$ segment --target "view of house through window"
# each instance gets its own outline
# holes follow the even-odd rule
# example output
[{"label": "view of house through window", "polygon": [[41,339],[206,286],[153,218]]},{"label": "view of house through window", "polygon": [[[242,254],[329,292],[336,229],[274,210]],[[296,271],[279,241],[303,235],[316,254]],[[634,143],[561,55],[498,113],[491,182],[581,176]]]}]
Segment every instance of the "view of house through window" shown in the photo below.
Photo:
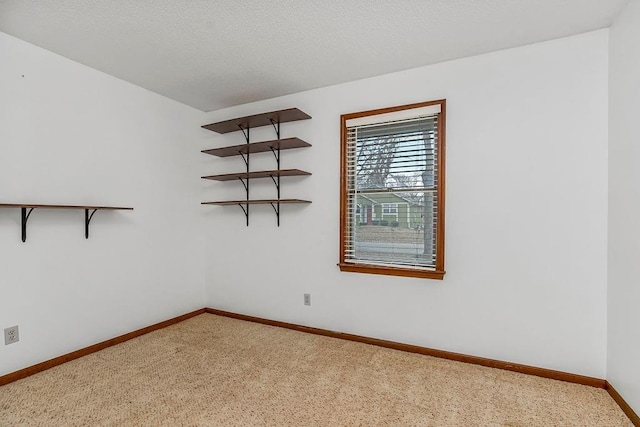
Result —
[{"label": "view of house through window", "polygon": [[342,270],[423,277],[442,278],[444,271],[443,249],[444,241],[443,206],[444,168],[444,100],[394,108],[342,115],[342,150],[341,255],[340,266]]}]

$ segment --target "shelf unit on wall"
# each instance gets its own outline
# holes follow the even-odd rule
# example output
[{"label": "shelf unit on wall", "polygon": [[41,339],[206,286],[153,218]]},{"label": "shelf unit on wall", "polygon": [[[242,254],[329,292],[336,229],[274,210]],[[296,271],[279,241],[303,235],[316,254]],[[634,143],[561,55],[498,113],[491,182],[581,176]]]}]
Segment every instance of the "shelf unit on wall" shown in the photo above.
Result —
[{"label": "shelf unit on wall", "polygon": [[[202,128],[222,134],[238,131],[242,131],[246,141],[245,144],[229,146],[213,149],[203,150],[202,153],[220,157],[241,156],[245,164],[245,172],[204,176],[203,179],[218,181],[234,181],[239,180],[245,188],[246,198],[242,200],[232,200],[208,202],[202,202],[203,205],[231,206],[236,205],[240,206],[246,216],[246,225],[249,226],[249,205],[270,204],[275,213],[278,227],[280,223],[280,204],[308,204],[312,201],[299,199],[283,199],[280,195],[280,178],[294,176],[308,176],[312,173],[298,169],[280,169],[280,154],[282,150],[310,147],[312,145],[299,138],[294,137],[281,139],[280,127],[281,123],[312,119],[309,115],[296,108],[282,110],[273,111],[214,123],[202,126]],[[250,199],[250,180],[270,177],[277,189],[277,199]],[[277,168],[273,170],[250,171],[250,158],[253,153],[271,152],[275,157]],[[277,139],[251,143],[249,131],[253,128],[272,125],[276,134]]]},{"label": "shelf unit on wall", "polygon": [[76,205],[63,205],[41,204],[16,204],[0,203],[0,208],[21,208],[21,219],[22,241],[25,243],[26,239],[27,223],[30,216],[34,209],[56,209],[79,210],[85,210],[85,238],[89,239],[89,225],[95,213],[99,210],[134,210],[130,207],[100,206]]}]

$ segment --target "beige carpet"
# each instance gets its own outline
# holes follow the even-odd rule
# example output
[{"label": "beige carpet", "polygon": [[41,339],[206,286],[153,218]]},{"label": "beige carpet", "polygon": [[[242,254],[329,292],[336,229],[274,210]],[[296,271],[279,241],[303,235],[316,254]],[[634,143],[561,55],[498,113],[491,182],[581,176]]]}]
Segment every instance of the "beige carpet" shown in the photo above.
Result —
[{"label": "beige carpet", "polygon": [[227,426],[549,426],[633,426],[604,390],[319,336],[206,314],[182,322],[0,388],[0,425],[5,426]]}]

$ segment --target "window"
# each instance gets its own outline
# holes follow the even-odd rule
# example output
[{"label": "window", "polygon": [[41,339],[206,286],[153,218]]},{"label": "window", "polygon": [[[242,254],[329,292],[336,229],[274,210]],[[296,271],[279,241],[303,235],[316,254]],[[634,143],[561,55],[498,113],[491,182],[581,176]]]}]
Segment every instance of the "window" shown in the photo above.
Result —
[{"label": "window", "polygon": [[440,279],[444,277],[444,216],[445,100],[434,101],[376,110],[341,115],[341,210],[340,269],[344,271]]},{"label": "window", "polygon": [[383,204],[382,205],[382,210],[383,214],[397,214],[398,210],[398,206],[397,204],[385,203]]}]

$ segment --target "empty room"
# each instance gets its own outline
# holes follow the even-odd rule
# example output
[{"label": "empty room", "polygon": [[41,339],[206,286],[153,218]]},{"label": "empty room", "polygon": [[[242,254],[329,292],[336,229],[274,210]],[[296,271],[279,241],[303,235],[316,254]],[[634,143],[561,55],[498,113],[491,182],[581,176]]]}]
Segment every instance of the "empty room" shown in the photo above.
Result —
[{"label": "empty room", "polygon": [[640,426],[640,167],[640,141],[634,125],[640,116],[640,0],[376,0],[372,1],[0,0],[0,331],[0,426]]}]

